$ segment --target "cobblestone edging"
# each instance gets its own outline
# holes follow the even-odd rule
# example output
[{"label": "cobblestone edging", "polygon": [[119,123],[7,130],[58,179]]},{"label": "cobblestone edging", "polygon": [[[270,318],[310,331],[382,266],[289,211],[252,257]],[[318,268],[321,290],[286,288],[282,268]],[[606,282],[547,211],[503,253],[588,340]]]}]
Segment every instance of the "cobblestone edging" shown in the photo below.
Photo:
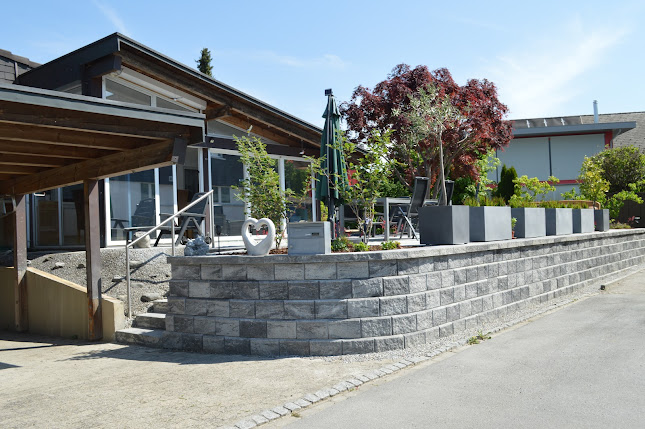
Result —
[{"label": "cobblestone edging", "polygon": [[428,247],[397,251],[305,256],[272,255],[267,257],[231,256],[169,257],[172,273],[164,347],[218,353],[235,353],[261,355],[332,355],[374,352],[413,347],[475,327],[529,304],[547,301],[609,275],[642,263],[645,259],[645,230],[626,230],[453,246]]}]

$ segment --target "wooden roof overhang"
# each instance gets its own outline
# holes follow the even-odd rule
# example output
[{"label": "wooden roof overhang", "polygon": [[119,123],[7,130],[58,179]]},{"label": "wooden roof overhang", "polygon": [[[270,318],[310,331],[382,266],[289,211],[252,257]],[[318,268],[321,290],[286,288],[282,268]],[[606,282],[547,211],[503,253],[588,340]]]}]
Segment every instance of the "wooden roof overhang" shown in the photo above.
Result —
[{"label": "wooden roof overhang", "polygon": [[86,180],[100,179],[183,162],[186,146],[204,141],[204,114],[156,108],[9,84],[0,84],[0,195],[23,195],[80,183]]},{"label": "wooden roof overhang", "polygon": [[126,67],[208,102],[205,112],[206,120],[216,119],[241,129],[245,130],[252,126],[253,133],[281,144],[302,150],[319,148],[322,134],[321,129],[221,82],[203,74],[118,33],[109,36],[23,74],[19,77],[18,82],[25,85],[52,89],[59,88],[76,81],[83,81],[84,93],[88,94],[92,92],[92,81],[103,75],[116,72]]}]

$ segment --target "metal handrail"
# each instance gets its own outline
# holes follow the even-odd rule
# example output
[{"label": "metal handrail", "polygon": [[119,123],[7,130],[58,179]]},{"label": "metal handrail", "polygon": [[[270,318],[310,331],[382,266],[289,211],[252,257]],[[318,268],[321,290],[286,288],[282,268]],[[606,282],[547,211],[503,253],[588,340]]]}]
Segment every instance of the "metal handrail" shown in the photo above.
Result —
[{"label": "metal handrail", "polygon": [[[139,237],[127,244],[127,234],[126,237],[125,253],[126,261],[126,273],[127,295],[127,308],[128,318],[132,318],[131,303],[130,265],[129,250],[135,244],[152,233],[158,230],[171,220],[171,241],[172,251],[171,255],[175,257],[175,224],[174,220],[179,216],[206,198],[208,198],[209,213],[210,221],[210,231],[212,236],[213,232],[213,212],[212,195],[215,190],[211,190],[203,195],[157,225]],[[214,241],[211,236],[211,247],[213,246]]]}]

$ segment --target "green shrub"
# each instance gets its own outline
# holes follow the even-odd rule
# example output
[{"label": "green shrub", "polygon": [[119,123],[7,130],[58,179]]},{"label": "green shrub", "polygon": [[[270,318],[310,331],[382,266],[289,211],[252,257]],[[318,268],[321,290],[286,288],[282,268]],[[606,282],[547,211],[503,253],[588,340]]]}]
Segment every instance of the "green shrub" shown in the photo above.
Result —
[{"label": "green shrub", "polygon": [[348,250],[348,249],[350,245],[350,241],[348,237],[343,235],[332,240],[331,243],[331,248],[333,252],[345,251]]},{"label": "green shrub", "polygon": [[515,168],[511,166],[508,170],[504,164],[500,174],[500,180],[498,184],[496,195],[504,199],[507,203],[515,193],[516,195],[516,190],[514,180],[518,178]]},{"label": "green shrub", "polygon": [[401,243],[397,241],[386,241],[381,243],[381,249],[383,250],[387,250],[398,249],[401,247]]},{"label": "green shrub", "polygon": [[353,243],[353,251],[356,252],[362,252],[369,251],[369,246],[365,243],[363,242]]}]

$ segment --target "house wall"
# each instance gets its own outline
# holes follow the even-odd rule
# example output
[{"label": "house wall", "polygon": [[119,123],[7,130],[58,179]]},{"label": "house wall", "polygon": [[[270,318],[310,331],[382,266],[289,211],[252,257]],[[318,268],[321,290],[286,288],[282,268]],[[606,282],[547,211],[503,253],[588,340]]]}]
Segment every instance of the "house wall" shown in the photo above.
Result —
[{"label": "house wall", "polygon": [[[89,324],[88,319],[88,302],[85,288],[57,277],[33,268],[28,268],[26,276],[27,286],[29,329],[30,333],[69,338],[88,339]],[[14,295],[13,268],[0,267],[0,329],[12,330],[14,326]],[[102,340],[113,341],[115,331],[125,327],[124,307],[122,302],[107,296],[102,296],[102,303],[103,312],[102,317],[104,335]]]},{"label": "house wall", "polygon": [[361,353],[413,347],[460,331],[476,329],[484,323],[498,320],[520,308],[570,293],[584,286],[614,278],[619,272],[645,263],[645,230],[614,230],[607,232],[451,246],[437,246],[406,250],[308,256],[270,255],[265,257],[231,256],[169,257],[172,273],[164,346],[168,348],[217,353],[268,355],[329,355]]}]

